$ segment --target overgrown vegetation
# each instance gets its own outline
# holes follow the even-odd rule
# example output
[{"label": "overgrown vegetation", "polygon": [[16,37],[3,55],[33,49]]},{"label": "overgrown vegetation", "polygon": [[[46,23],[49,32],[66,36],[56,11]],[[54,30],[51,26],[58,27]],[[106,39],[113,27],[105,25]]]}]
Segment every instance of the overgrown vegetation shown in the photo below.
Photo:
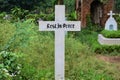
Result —
[{"label": "overgrown vegetation", "polygon": [[[1,35],[0,40],[2,44],[0,49],[1,51],[3,50],[9,52],[7,53],[11,52],[15,53],[17,55],[16,53],[20,53],[24,54],[21,60],[17,60],[18,62],[14,61],[16,62],[13,64],[19,63],[21,64],[20,73],[13,77],[7,77],[8,80],[50,80],[54,80],[54,33],[52,32],[39,32],[38,30],[38,26],[35,25],[33,21],[34,20],[29,19],[31,20],[21,21],[13,24],[8,21],[4,21],[0,24],[1,30]],[[116,80],[120,79],[119,74],[119,70],[116,69],[117,65],[111,64],[107,64],[107,63],[96,59],[92,50],[94,50],[94,48],[90,46],[92,45],[93,46],[95,42],[97,43],[96,38],[97,40],[97,33],[93,31],[89,30],[83,30],[80,32],[73,33],[75,32],[68,33],[68,36],[66,36],[66,47],[65,58],[66,63],[65,68],[66,75],[66,80],[72,80],[76,79],[77,80],[81,79],[86,80],[92,79],[99,80],[103,79],[108,80]],[[5,37],[4,40],[2,35],[6,36]],[[5,79],[3,78],[2,78],[3,80]],[[5,25],[7,26],[2,26]]]},{"label": "overgrown vegetation", "polygon": [[[40,32],[38,28],[38,20],[54,20],[54,4],[56,4],[55,0],[50,1],[48,0],[38,0],[32,1],[26,0],[26,1],[21,0],[20,2],[16,2],[16,0],[1,0],[0,2],[1,6],[0,7],[0,11],[4,11],[0,14],[0,68],[0,80],[54,80],[54,32]],[[89,16],[88,15],[87,20],[87,28],[83,29],[79,32],[68,32],[66,36],[65,49],[65,76],[66,80],[118,80],[120,79],[119,64],[108,63],[104,61],[102,61],[96,58],[96,55],[101,54],[106,55],[119,55],[120,51],[120,46],[103,46],[98,43],[97,38],[98,34],[103,30],[103,28],[97,25],[92,24]],[[65,0],[65,4],[69,7],[65,8],[67,9],[66,13],[66,20],[76,20],[77,18],[76,13],[74,10],[74,0],[69,1]],[[115,16],[119,26],[120,26],[119,21],[120,20],[119,15]],[[30,5],[34,4],[35,5],[31,6]],[[15,3],[15,5],[12,4]]]},{"label": "overgrown vegetation", "polygon": [[112,31],[104,30],[100,33],[107,38],[120,38],[120,30],[116,31]]},{"label": "overgrown vegetation", "polygon": [[20,59],[20,53],[19,55],[15,53],[3,51],[1,52],[0,53],[0,79],[3,80],[12,80],[13,78],[21,73],[21,65],[18,60],[19,57]]},{"label": "overgrown vegetation", "polygon": [[[12,78],[7,76],[6,79],[21,80],[53,80],[54,78],[54,36],[53,32],[40,32],[39,33],[38,28],[34,23],[34,19],[31,18],[25,21],[19,21],[15,23],[11,23],[11,22],[5,20],[1,20],[1,25],[0,23],[1,28],[0,41],[1,41],[0,48],[1,52],[3,50],[5,51],[17,53],[19,52],[24,54],[27,55],[23,57],[19,63],[21,63],[21,73],[13,77]],[[75,32],[77,33],[72,32],[69,34],[68,35],[66,39],[66,79],[72,80],[75,79],[77,80],[82,79],[88,80],[91,79],[99,80],[103,79],[107,80],[120,79],[118,70],[116,70],[116,66],[112,64],[104,66],[107,63],[97,60],[93,54],[94,53],[118,55],[120,51],[119,52],[119,47],[110,47],[106,46],[106,47],[99,45],[97,41],[97,35],[99,31],[100,33],[101,28],[98,29],[97,26],[92,27],[90,26],[94,24],[88,24],[88,27],[80,32]],[[109,67],[113,69],[109,70],[108,66],[112,66],[111,67]],[[112,72],[111,76],[107,73],[111,73]],[[3,76],[2,79],[4,79]],[[70,44],[73,43],[75,44]],[[95,64],[98,63],[100,64]]]}]

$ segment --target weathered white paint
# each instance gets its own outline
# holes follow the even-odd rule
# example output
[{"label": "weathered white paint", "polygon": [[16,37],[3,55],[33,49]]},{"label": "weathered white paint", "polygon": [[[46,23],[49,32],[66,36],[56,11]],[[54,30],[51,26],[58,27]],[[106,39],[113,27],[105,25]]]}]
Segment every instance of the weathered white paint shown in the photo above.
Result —
[{"label": "weathered white paint", "polygon": [[[64,55],[65,51],[65,31],[64,30],[62,31],[55,31],[55,80],[64,80],[64,74],[65,76],[64,70],[65,72],[64,68],[65,62],[64,63],[65,57],[65,53]],[[65,21],[65,6],[60,5],[56,5],[55,8],[55,21],[60,21],[58,22]]]},{"label": "weathered white paint", "polygon": [[[56,5],[55,8],[55,21],[39,21],[39,30],[42,31],[55,31],[55,80],[64,80],[64,69],[65,61],[64,63],[65,57],[64,55],[65,51],[65,42],[64,44],[65,40],[65,31],[80,31],[80,21],[65,21],[65,6],[63,5]],[[62,25],[61,27],[58,25]],[[68,25],[70,26],[67,26]]]},{"label": "weathered white paint", "polygon": [[80,29],[79,24],[80,26],[80,21],[39,21],[39,26],[41,27],[40,30],[41,31],[60,31],[58,30],[63,31],[79,31]]},{"label": "weathered white paint", "polygon": [[102,45],[120,45],[120,38],[106,38],[101,34],[99,34],[98,37],[98,42]]},{"label": "weathered white paint", "polygon": [[110,13],[107,14],[110,15],[110,16],[106,22],[105,26],[105,30],[117,30],[117,23],[114,18],[113,15],[115,15],[114,12],[113,14],[111,10]]}]

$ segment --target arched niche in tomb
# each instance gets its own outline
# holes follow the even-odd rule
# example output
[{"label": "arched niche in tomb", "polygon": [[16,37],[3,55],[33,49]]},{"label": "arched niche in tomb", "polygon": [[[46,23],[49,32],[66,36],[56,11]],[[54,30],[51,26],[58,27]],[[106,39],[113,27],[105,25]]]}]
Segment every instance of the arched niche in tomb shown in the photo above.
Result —
[{"label": "arched niche in tomb", "polygon": [[[81,26],[84,27],[88,27],[86,26],[87,24],[87,15],[91,14],[90,17],[91,17],[91,21],[96,24],[98,24],[102,26],[105,26],[105,23],[109,16],[105,14],[107,14],[110,10],[113,10],[114,4],[114,0],[80,0],[76,0],[77,5],[79,1],[80,1],[81,5],[79,5],[79,12],[78,10],[77,13],[78,14],[82,16],[78,16],[78,18],[81,22]],[[78,9],[78,6],[76,6],[77,7]]]},{"label": "arched niche in tomb", "polygon": [[109,30],[113,30],[114,28],[113,29],[114,25],[112,24],[109,25]]},{"label": "arched niche in tomb", "polygon": [[90,14],[92,23],[97,24],[101,25],[99,24],[101,24],[101,19],[103,14],[103,10],[102,12],[103,8],[102,10],[103,2],[102,4],[99,0],[95,0],[91,3],[90,7],[91,5],[90,10]]}]

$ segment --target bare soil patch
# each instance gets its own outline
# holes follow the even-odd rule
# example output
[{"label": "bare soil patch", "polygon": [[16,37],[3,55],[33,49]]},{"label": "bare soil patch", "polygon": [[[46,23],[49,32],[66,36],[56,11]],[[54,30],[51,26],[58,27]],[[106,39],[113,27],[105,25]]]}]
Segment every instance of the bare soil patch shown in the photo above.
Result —
[{"label": "bare soil patch", "polygon": [[120,63],[120,56],[107,56],[101,55],[97,55],[96,57],[101,60],[112,63]]}]

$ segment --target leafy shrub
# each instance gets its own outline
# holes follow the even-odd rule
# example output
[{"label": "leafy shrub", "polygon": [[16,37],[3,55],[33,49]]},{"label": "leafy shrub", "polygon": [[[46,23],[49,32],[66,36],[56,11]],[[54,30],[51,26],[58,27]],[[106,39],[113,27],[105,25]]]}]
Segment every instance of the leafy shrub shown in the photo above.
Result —
[{"label": "leafy shrub", "polygon": [[6,13],[5,12],[1,12],[3,13],[0,13],[0,19],[3,19],[5,17]]},{"label": "leafy shrub", "polygon": [[66,7],[66,13],[68,13],[68,14],[72,12],[74,12],[75,8],[75,4],[74,6],[75,2],[74,0],[68,1],[70,0],[64,0],[64,3]]},{"label": "leafy shrub", "polygon": [[37,69],[30,64],[26,62],[23,63],[22,61],[22,66],[20,74],[15,76],[14,79],[15,80],[39,80],[37,79],[36,79],[37,73]]},{"label": "leafy shrub", "polygon": [[119,30],[120,28],[120,14],[114,16],[116,21],[117,21],[118,27]]},{"label": "leafy shrub", "polygon": [[77,15],[76,11],[73,12],[67,15],[67,20],[77,20],[77,16],[76,13]]},{"label": "leafy shrub", "polygon": [[54,18],[54,14],[47,14],[42,13],[38,14],[29,14],[25,16],[25,19],[30,19],[34,20],[35,23],[38,23],[38,20],[42,20],[45,21],[43,20],[48,21],[53,21],[55,17]]},{"label": "leafy shrub", "polygon": [[11,9],[11,13],[13,18],[13,20],[20,19],[24,19],[26,15],[27,15],[29,11],[27,10],[22,9],[17,7]]},{"label": "leafy shrub", "polygon": [[107,37],[108,38],[120,38],[120,30],[116,31],[112,31],[104,30],[100,33],[104,35],[103,36]]},{"label": "leafy shrub", "polygon": [[119,55],[120,51],[120,46],[115,45],[111,46],[103,45],[97,45],[99,46],[95,47],[95,49],[94,49],[96,53],[105,54],[118,55]]},{"label": "leafy shrub", "polygon": [[87,29],[83,29],[82,31],[78,32],[76,32],[74,36],[75,36],[75,38],[80,40],[80,42],[84,43],[82,44],[86,44],[91,47],[90,48],[90,49],[94,49],[90,46],[94,46],[95,42],[97,45],[97,37],[98,33]]},{"label": "leafy shrub", "polygon": [[[18,59],[20,56],[15,53],[3,51],[1,52],[0,53],[0,79],[3,80],[8,80],[12,79],[13,77],[19,74],[20,74],[21,65],[18,63]],[[10,79],[9,79],[9,78],[10,78]]]},{"label": "leafy shrub", "polygon": [[40,18],[43,20],[47,21],[48,20],[49,21],[54,20],[55,16],[54,18],[55,14],[46,14],[42,13],[39,15],[39,19]]},{"label": "leafy shrub", "polygon": [[29,14],[25,16],[26,21],[27,19],[31,19],[36,23],[38,23],[39,17],[40,19],[39,14]]}]

